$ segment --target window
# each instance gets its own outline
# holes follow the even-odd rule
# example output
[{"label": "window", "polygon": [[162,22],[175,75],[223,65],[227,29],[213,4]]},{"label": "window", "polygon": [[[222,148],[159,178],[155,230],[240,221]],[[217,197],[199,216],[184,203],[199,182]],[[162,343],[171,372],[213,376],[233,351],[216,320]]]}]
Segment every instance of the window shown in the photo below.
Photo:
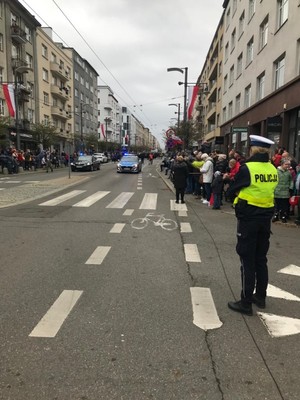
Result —
[{"label": "window", "polygon": [[224,82],[223,93],[226,93],[227,89],[228,82],[228,78],[227,74],[224,78]]},{"label": "window", "polygon": [[284,83],[284,79],[285,61],[285,55],[283,55],[274,63],[275,81],[275,90],[282,86]]},{"label": "window", "polygon": [[246,108],[250,107],[251,103],[251,85],[249,85],[249,86],[245,88],[245,94],[244,103],[244,107]]},{"label": "window", "polygon": [[234,65],[232,65],[231,69],[230,67],[229,80],[229,87],[233,85],[234,81]]},{"label": "window", "polygon": [[26,63],[29,68],[32,68],[33,66],[33,58],[30,54],[26,53]]},{"label": "window", "polygon": [[239,33],[239,37],[243,34],[244,30],[245,22],[245,12],[243,11],[239,19],[239,30],[238,35]]},{"label": "window", "polygon": [[258,75],[257,82],[257,99],[258,101],[262,99],[264,97],[265,87],[265,72],[263,72],[259,77]]},{"label": "window", "polygon": [[231,119],[233,115],[233,105],[232,100],[228,105],[228,119]]},{"label": "window", "polygon": [[0,67],[0,82],[3,82],[3,69],[4,68]]},{"label": "window", "polygon": [[227,41],[227,44],[225,46],[225,63],[228,59],[229,47],[229,43]]},{"label": "window", "polygon": [[75,80],[79,81],[77,80],[79,80],[79,75],[77,71],[75,71]]},{"label": "window", "polygon": [[230,24],[230,8],[229,8],[226,14],[226,28],[227,30]]},{"label": "window", "polygon": [[248,43],[247,46],[247,55],[246,64],[249,65],[253,60],[253,55],[254,41],[253,36]]},{"label": "window", "polygon": [[43,68],[42,72],[42,76],[43,80],[47,82],[49,81],[49,77],[48,70],[47,70]]},{"label": "window", "polygon": [[5,101],[2,99],[0,99],[0,115],[3,116],[4,116],[5,109],[4,107]]},{"label": "window", "polygon": [[78,97],[78,90],[79,89],[75,88],[75,93],[74,91],[75,97]]},{"label": "window", "polygon": [[255,12],[255,0],[249,0],[249,22],[253,16]]},{"label": "window", "polygon": [[260,51],[265,45],[266,47],[268,36],[268,15],[264,20],[260,26],[260,30],[259,35],[260,41],[259,45]]},{"label": "window", "polygon": [[0,51],[4,52],[3,51],[3,34],[0,33]]},{"label": "window", "polygon": [[243,56],[243,53],[241,53],[238,58],[237,61],[237,77],[239,77],[242,73]]},{"label": "window", "polygon": [[219,64],[219,74],[218,72],[219,76],[222,74],[222,60]]},{"label": "window", "polygon": [[280,28],[288,18],[288,0],[278,0],[277,3],[278,22],[278,28]]},{"label": "window", "polygon": [[240,113],[241,109],[241,94],[239,94],[236,96],[235,103],[235,113],[236,115]]},{"label": "window", "polygon": [[45,105],[49,105],[49,94],[47,92],[43,92],[43,100]]},{"label": "window", "polygon": [[223,123],[227,120],[227,114],[226,107],[224,107],[222,111],[222,115]]},{"label": "window", "polygon": [[29,122],[30,121],[32,124],[34,115],[34,110],[29,108],[28,109],[27,116],[29,117],[27,118]]},{"label": "window", "polygon": [[32,38],[31,31],[29,27],[25,25],[25,28],[26,40],[31,43],[32,42]]},{"label": "window", "polygon": [[48,58],[48,51],[47,47],[43,44],[42,45],[42,55],[43,57]]},{"label": "window", "polygon": [[234,29],[231,35],[231,50],[232,52],[235,47],[236,43],[236,29]]},{"label": "window", "polygon": [[50,124],[50,119],[48,115],[44,115],[44,121],[43,121],[45,126],[49,126]]},{"label": "window", "polygon": [[51,62],[56,63],[57,62],[57,58],[55,53],[51,52]]},{"label": "window", "polygon": [[232,9],[233,7],[233,15],[234,15],[237,9],[237,0],[233,0]]}]

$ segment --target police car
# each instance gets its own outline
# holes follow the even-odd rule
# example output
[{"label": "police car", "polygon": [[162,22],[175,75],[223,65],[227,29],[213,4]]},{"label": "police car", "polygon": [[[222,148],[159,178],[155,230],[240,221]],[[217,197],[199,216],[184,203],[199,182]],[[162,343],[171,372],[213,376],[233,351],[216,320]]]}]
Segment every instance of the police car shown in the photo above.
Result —
[{"label": "police car", "polygon": [[141,161],[138,156],[131,154],[125,154],[118,163],[117,166],[117,173],[126,172],[133,173],[137,173],[141,172],[142,166]]}]

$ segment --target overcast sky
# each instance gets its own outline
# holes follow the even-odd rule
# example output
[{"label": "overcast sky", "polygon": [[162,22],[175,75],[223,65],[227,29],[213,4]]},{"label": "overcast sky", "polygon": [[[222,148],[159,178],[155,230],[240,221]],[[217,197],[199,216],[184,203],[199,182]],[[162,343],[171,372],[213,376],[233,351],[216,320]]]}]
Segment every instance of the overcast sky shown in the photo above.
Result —
[{"label": "overcast sky", "polygon": [[55,34],[53,39],[73,48],[92,65],[99,75],[99,85],[108,84],[113,91],[121,106],[127,106],[144,125],[150,128],[151,132],[162,142],[163,131],[176,122],[176,107],[167,104],[180,102],[183,111],[183,97],[184,87],[178,85],[178,81],[184,81],[184,75],[179,72],[166,72],[169,67],[188,68],[188,82],[195,82],[201,72],[207,53],[223,11],[222,5],[224,0],[25,0],[19,0],[43,26],[50,26]]}]

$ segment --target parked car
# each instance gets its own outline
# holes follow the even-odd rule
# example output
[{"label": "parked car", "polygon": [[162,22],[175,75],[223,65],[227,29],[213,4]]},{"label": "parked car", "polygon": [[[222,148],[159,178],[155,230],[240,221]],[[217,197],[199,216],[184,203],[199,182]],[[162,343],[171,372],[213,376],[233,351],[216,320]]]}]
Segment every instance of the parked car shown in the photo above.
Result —
[{"label": "parked car", "polygon": [[96,159],[96,157],[89,155],[83,155],[78,157],[75,161],[71,162],[71,167],[72,171],[89,171],[100,170],[100,161]]},{"label": "parked car", "polygon": [[117,171],[118,173],[123,172],[137,173],[141,172],[142,166],[141,160],[140,160],[138,156],[134,155],[126,155],[121,158],[121,159],[117,164]]},{"label": "parked car", "polygon": [[103,153],[94,153],[93,155],[102,163],[107,163],[108,161],[108,157]]}]

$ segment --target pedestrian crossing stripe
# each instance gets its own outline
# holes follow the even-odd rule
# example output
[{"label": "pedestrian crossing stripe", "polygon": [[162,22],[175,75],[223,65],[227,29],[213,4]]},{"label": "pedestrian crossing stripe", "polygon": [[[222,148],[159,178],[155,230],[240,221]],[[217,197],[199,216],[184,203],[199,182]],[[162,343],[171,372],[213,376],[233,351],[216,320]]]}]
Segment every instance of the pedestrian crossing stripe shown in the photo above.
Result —
[{"label": "pedestrian crossing stripe", "polygon": [[75,190],[68,193],[55,198],[45,202],[44,202],[38,205],[43,206],[54,206],[60,204],[65,201],[77,196],[87,191],[83,190]]},{"label": "pedestrian crossing stripe", "polygon": [[89,207],[110,193],[109,191],[99,191],[81,201],[73,205],[73,207]]},{"label": "pedestrian crossing stripe", "polygon": [[267,290],[267,296],[270,297],[278,298],[293,301],[300,301],[300,298],[294,295],[275,286],[269,284]]},{"label": "pedestrian crossing stripe", "polygon": [[134,192],[122,192],[109,204],[105,207],[108,208],[123,208],[134,194]]},{"label": "pedestrian crossing stripe", "polygon": [[278,337],[294,335],[300,333],[300,319],[293,318],[266,313],[261,312],[257,312],[257,314],[265,326],[271,336],[275,338]]},{"label": "pedestrian crossing stripe", "polygon": [[291,264],[279,270],[278,273],[288,274],[291,275],[296,276],[300,276],[300,267],[297,266],[293,264]]}]

